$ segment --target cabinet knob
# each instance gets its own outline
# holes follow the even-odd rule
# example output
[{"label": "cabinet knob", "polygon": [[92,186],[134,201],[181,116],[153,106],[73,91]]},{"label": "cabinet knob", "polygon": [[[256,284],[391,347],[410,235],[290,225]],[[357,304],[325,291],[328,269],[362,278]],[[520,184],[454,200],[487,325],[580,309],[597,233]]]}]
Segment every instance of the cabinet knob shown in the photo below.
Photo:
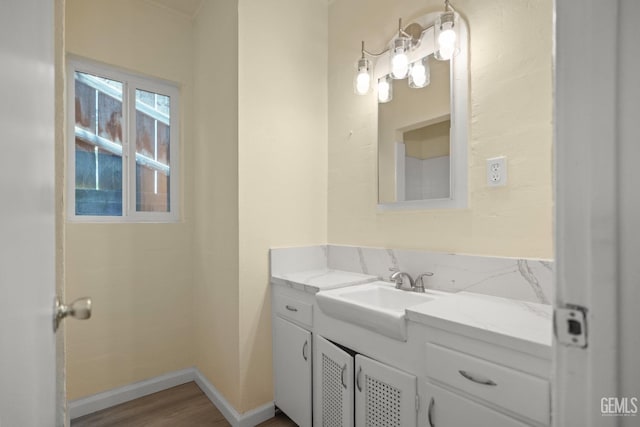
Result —
[{"label": "cabinet knob", "polygon": [[303,344],[302,351],[302,355],[305,361],[309,360],[308,359],[308,356],[306,355],[306,351],[308,347],[308,341],[305,340],[305,343]]}]

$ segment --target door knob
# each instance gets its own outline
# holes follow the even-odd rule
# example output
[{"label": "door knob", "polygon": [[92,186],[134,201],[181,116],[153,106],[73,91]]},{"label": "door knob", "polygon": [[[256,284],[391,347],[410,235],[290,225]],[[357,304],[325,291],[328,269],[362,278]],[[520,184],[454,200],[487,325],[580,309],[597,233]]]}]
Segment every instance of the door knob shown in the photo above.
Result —
[{"label": "door knob", "polygon": [[71,304],[68,305],[62,304],[58,298],[55,299],[54,308],[54,321],[53,319],[54,333],[58,329],[60,321],[66,317],[70,316],[80,320],[84,320],[91,317],[92,307],[92,300],[88,296],[74,300]]}]

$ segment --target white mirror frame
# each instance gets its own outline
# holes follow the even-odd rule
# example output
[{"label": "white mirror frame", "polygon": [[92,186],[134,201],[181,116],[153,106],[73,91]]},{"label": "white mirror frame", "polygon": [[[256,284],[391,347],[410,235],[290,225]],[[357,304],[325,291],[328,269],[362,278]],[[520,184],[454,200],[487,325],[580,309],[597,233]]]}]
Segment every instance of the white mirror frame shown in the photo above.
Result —
[{"label": "white mirror frame", "polygon": [[[391,203],[377,203],[378,211],[399,210],[454,209],[460,209],[468,207],[468,161],[469,95],[469,56],[468,27],[466,22],[461,15],[459,21],[460,52],[451,59],[450,74],[450,94],[451,116],[450,143],[450,189],[449,198],[402,201]],[[411,61],[433,54],[434,50],[434,32],[433,25],[441,12],[435,12],[424,15],[413,21],[427,29],[423,36],[422,44],[408,56]],[[388,52],[378,58],[375,65],[373,82],[377,82],[380,77],[389,74],[389,54]],[[379,158],[376,170],[377,170],[378,186],[378,202],[379,200]]]}]

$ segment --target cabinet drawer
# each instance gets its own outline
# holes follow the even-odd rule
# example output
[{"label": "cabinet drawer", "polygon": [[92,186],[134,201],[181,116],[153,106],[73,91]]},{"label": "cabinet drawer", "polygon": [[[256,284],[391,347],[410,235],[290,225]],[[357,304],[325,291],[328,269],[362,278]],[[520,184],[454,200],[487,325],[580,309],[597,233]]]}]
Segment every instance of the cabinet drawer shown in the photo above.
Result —
[{"label": "cabinet drawer", "polygon": [[512,418],[502,414],[487,407],[471,401],[451,392],[445,390],[432,384],[427,384],[427,411],[426,415],[427,421],[426,425],[430,427],[453,427],[474,426],[507,427],[527,427],[527,425]]},{"label": "cabinet drawer", "polygon": [[454,350],[449,349],[432,343],[427,343],[426,347],[427,367],[427,375],[431,378],[513,412],[546,425],[550,422],[550,386],[546,380]]},{"label": "cabinet drawer", "polygon": [[274,294],[273,308],[277,314],[281,316],[310,327],[312,326],[312,313],[313,307],[312,305],[281,294]]}]

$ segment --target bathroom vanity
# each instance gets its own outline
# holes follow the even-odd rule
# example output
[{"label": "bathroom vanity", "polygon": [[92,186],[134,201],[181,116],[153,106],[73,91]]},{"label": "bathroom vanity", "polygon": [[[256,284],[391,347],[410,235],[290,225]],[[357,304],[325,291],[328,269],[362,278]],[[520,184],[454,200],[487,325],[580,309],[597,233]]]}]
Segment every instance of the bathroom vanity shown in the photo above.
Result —
[{"label": "bathroom vanity", "polygon": [[377,275],[337,270],[320,261],[308,269],[287,274],[272,254],[272,307],[275,405],[301,426],[387,426],[454,427],[466,425],[501,427],[550,425],[551,319],[551,307],[547,305],[467,292],[455,293],[428,290],[414,298],[413,292],[395,289],[394,284],[381,281]]}]

